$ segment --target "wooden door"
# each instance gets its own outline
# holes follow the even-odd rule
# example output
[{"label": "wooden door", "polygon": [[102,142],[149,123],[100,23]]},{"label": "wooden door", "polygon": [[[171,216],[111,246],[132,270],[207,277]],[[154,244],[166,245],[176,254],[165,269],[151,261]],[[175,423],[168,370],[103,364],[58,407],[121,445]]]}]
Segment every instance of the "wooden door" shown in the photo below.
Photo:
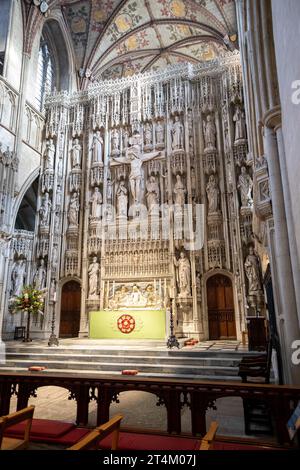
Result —
[{"label": "wooden door", "polygon": [[81,293],[81,288],[78,282],[74,281],[70,281],[64,285],[62,291],[61,307],[60,328],[60,337],[78,337],[79,330],[80,324],[80,315]]},{"label": "wooden door", "polygon": [[231,280],[226,276],[219,274],[208,279],[207,284],[207,301],[208,309],[209,331],[209,339],[236,339],[236,331],[234,309],[234,304],[232,284]]}]

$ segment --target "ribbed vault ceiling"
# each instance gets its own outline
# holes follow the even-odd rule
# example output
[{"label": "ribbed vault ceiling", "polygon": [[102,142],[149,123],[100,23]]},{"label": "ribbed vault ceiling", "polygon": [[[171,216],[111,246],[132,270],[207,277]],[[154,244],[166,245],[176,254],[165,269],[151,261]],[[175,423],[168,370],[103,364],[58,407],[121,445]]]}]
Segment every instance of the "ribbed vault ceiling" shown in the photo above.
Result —
[{"label": "ribbed vault ceiling", "polygon": [[71,36],[78,69],[89,70],[96,79],[121,77],[153,69],[163,68],[168,65],[186,61],[197,63],[215,58],[237,47],[236,38],[237,27],[234,0],[71,0],[53,0],[49,2],[52,9],[61,8]]}]

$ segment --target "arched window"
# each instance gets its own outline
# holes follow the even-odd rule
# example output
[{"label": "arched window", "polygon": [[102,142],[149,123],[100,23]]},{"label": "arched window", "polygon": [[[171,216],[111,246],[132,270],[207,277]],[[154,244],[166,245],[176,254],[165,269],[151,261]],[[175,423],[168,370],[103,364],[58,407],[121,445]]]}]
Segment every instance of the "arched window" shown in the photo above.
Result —
[{"label": "arched window", "polygon": [[7,45],[7,40],[9,31],[9,27],[11,14],[11,0],[2,0],[1,3],[1,7],[0,30],[0,75],[3,75],[5,56],[5,52]]},{"label": "arched window", "polygon": [[40,44],[38,63],[37,82],[36,102],[37,108],[41,111],[43,110],[45,95],[50,92],[54,90],[56,83],[56,69],[54,57],[49,44],[45,37],[42,37]]}]

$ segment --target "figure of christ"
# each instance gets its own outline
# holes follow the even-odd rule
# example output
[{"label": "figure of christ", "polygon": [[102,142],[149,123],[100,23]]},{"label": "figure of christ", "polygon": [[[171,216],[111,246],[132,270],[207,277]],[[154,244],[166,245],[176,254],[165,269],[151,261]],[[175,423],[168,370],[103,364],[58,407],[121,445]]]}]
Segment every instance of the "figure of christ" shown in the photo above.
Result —
[{"label": "figure of christ", "polygon": [[141,185],[143,177],[143,172],[142,168],[143,162],[145,162],[160,156],[161,152],[152,152],[142,156],[141,153],[141,149],[140,138],[139,134],[134,134],[130,139],[131,146],[126,151],[126,156],[124,157],[113,158],[116,163],[121,163],[130,164],[131,168],[129,178],[130,188],[133,199],[135,203],[140,203],[141,191]]}]

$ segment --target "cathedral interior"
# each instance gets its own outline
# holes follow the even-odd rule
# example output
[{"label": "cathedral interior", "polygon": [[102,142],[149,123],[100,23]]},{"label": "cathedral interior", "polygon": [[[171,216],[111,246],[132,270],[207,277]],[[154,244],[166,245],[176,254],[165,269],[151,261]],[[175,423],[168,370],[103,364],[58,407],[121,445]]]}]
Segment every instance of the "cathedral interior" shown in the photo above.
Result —
[{"label": "cathedral interior", "polygon": [[[294,386],[288,406],[274,414],[280,443],[286,438],[279,425],[298,407],[300,378],[300,166],[298,158],[300,63],[297,45],[300,13],[299,0],[90,0],[2,0],[0,22],[0,416],[13,411],[14,395],[18,396],[17,409],[21,410],[36,393],[35,387],[23,389],[16,376],[39,366],[61,377],[37,386],[58,386],[62,375],[114,374],[129,373],[142,377],[180,380],[179,404],[161,391],[156,394],[167,410],[167,432],[180,434],[180,425],[173,416],[185,406],[190,409],[192,435],[204,435],[206,412],[218,397],[231,396],[224,383],[243,384],[253,361],[269,387]],[[224,389],[201,404],[204,417],[192,418],[198,391],[186,392],[184,380],[222,380]],[[120,393],[112,381],[107,404],[98,384],[89,386],[88,397],[97,402],[96,425],[109,419],[109,404],[118,403],[118,394],[131,388],[126,383]],[[77,424],[87,424],[83,400],[71,381],[69,399],[77,401]],[[251,413],[244,399],[245,424]],[[134,390],[148,391],[142,380]],[[235,397],[243,397],[242,390],[234,392]],[[55,392],[47,398],[55,402]],[[226,413],[216,418],[225,421]]]}]

